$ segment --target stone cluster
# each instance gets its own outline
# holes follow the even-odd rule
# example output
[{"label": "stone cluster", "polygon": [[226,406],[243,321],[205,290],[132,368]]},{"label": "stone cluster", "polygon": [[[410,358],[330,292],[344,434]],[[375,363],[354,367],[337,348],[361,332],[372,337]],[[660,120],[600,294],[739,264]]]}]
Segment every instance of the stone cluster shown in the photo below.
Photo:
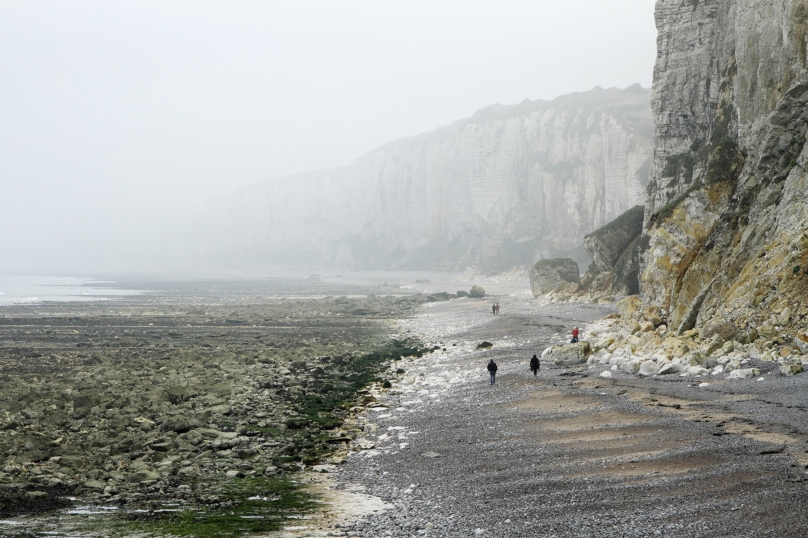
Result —
[{"label": "stone cluster", "polygon": [[654,306],[645,307],[635,295],[617,302],[618,312],[588,326],[579,343],[553,346],[545,349],[542,356],[556,366],[567,367],[587,364],[591,367],[608,367],[599,375],[611,378],[616,371],[644,376],[660,376],[674,374],[699,377],[709,380],[758,378],[762,372],[778,372],[783,375],[796,375],[808,368],[808,334],[803,332],[793,338],[781,333],[777,325],[766,323],[748,332],[743,332],[731,322],[715,322],[698,329],[691,329],[680,334],[669,331],[659,308]]}]

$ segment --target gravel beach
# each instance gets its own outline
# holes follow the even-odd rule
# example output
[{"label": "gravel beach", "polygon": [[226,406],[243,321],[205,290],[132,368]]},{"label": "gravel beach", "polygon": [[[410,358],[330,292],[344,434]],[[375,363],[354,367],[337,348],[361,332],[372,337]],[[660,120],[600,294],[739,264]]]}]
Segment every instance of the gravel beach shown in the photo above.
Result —
[{"label": "gravel beach", "polygon": [[[521,293],[487,300],[462,299],[424,305],[418,315],[401,323],[400,333],[440,347],[435,353],[395,363],[402,371],[391,389],[378,394],[381,402],[357,415],[364,434],[357,439],[346,463],[328,477],[332,489],[364,493],[388,504],[362,517],[316,529],[314,524],[277,534],[281,536],[490,536],[625,537],[808,536],[805,454],[808,440],[804,397],[808,376],[782,377],[771,363],[757,363],[762,379],[729,379],[704,386],[694,377],[664,376],[641,377],[616,371],[609,380],[598,376],[609,367],[588,365],[558,369],[544,362],[536,380],[528,369],[529,358],[550,345],[566,342],[570,330],[611,314],[614,306],[577,303],[545,304]],[[485,367],[491,357],[500,365],[495,386],[490,385]],[[491,315],[491,301],[499,299],[502,315]],[[484,340],[494,347],[477,349]]]}]

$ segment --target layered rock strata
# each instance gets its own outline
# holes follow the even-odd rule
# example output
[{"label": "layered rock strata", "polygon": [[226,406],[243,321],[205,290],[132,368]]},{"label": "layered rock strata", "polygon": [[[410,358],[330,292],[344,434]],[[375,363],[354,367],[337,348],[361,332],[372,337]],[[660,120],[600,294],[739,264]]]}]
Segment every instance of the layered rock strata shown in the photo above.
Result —
[{"label": "layered rock strata", "polygon": [[808,289],[808,206],[805,169],[808,162],[805,140],[808,123],[808,66],[806,54],[808,30],[808,5],[805,1],[725,0],[693,2],[661,0],[657,3],[658,51],[654,85],[655,155],[645,208],[645,226],[651,240],[640,284],[645,301],[661,308],[671,327],[681,333],[713,324],[730,323],[747,335],[766,326],[772,340],[795,343],[808,320],[808,310],[802,302]]},{"label": "layered rock strata", "polygon": [[355,268],[403,268],[461,270],[472,265],[489,272],[529,266],[542,258],[569,257],[589,264],[581,245],[583,236],[643,201],[652,155],[652,127],[649,91],[636,85],[624,90],[599,88],[546,101],[527,101],[514,106],[492,105],[465,119],[428,133],[391,142],[357,159],[349,166],[267,181],[240,191],[209,209],[201,226],[205,231],[196,253],[200,262],[222,267],[278,265]]},{"label": "layered rock strata", "polygon": [[619,294],[635,294],[639,292],[639,282],[640,260],[648,246],[648,236],[642,234],[642,229],[644,210],[643,206],[636,206],[611,222],[588,235],[584,239],[584,245],[593,262],[582,281],[582,285],[592,294],[608,292]]}]

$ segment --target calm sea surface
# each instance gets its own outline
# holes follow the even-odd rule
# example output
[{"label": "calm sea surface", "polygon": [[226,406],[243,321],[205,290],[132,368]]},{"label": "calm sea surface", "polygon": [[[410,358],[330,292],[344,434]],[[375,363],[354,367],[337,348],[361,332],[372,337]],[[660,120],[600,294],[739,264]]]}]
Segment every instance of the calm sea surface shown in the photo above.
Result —
[{"label": "calm sea surface", "polygon": [[110,297],[136,295],[144,292],[140,290],[132,290],[109,287],[110,283],[82,277],[56,277],[0,274],[0,305],[21,304],[51,301],[65,302],[74,301],[91,301],[104,300]]}]

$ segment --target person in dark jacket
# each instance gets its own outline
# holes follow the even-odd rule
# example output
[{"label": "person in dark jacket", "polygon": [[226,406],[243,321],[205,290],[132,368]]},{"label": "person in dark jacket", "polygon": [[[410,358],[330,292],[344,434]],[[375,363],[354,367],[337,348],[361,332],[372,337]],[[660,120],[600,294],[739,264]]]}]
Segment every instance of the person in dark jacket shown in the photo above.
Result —
[{"label": "person in dark jacket", "polygon": [[530,361],[530,368],[533,372],[534,374],[534,379],[537,375],[538,370],[539,372],[540,366],[540,361],[536,354],[534,354]]},{"label": "person in dark jacket", "polygon": [[487,366],[487,370],[489,371],[490,377],[490,383],[491,385],[495,384],[495,379],[497,368],[498,368],[496,363],[495,363],[493,359],[491,359]]}]

